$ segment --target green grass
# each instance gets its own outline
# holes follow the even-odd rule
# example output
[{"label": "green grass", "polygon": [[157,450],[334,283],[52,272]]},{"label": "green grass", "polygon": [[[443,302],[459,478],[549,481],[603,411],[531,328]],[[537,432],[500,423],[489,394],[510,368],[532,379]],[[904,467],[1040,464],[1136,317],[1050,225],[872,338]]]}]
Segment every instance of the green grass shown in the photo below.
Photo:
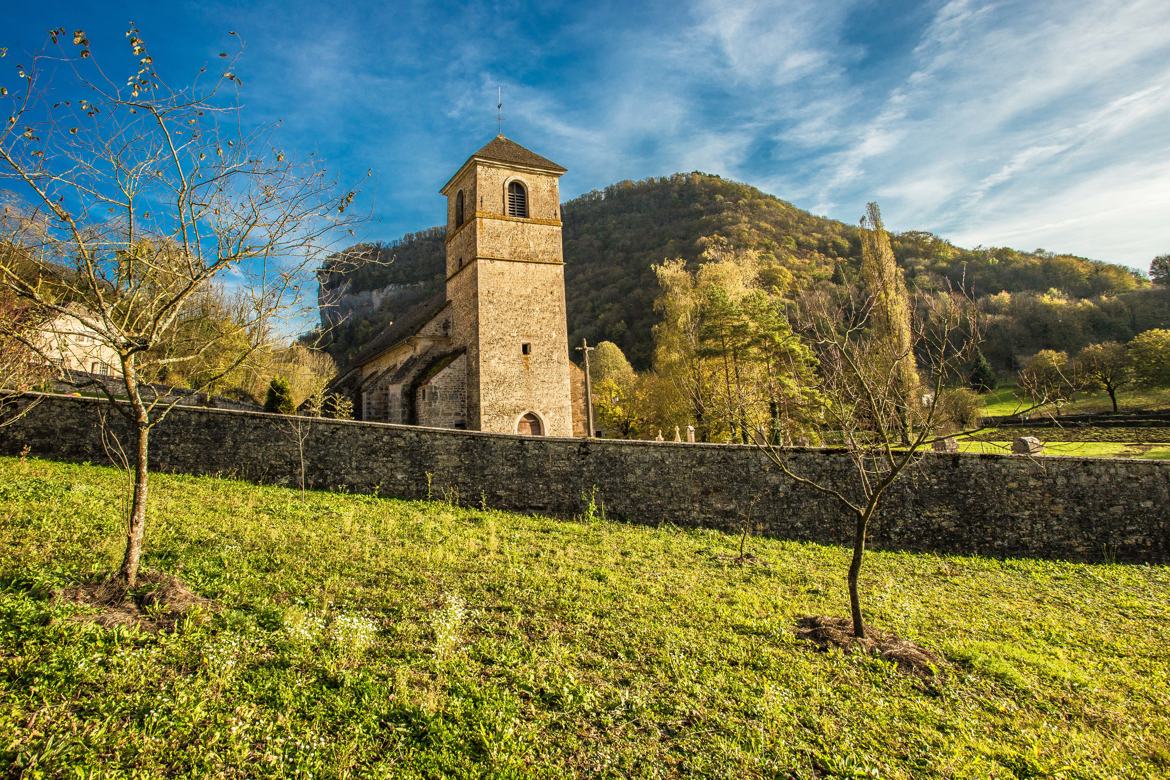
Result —
[{"label": "green grass", "polygon": [[[984,403],[983,416],[1007,416],[1016,414],[1030,407],[1031,401],[1013,385],[1004,385],[983,395]],[[1170,388],[1141,389],[1125,388],[1118,393],[1119,411],[1123,412],[1170,409]],[[1108,394],[1102,391],[1090,393],[1078,393],[1072,402],[1062,405],[1061,414],[1103,413],[1113,411]],[[1055,407],[1046,407],[1042,412],[1055,415]]]},{"label": "green grass", "polygon": [[15,776],[399,776],[403,777],[622,776],[969,778],[1124,778],[1170,776],[1170,568],[871,553],[863,577],[871,623],[923,644],[945,658],[946,678],[929,687],[876,658],[814,651],[791,635],[796,616],[844,613],[846,550],[815,545],[752,539],[757,565],[734,564],[735,538],[714,532],[563,521],[427,503],[294,491],[205,478],[155,476],[145,564],[175,574],[219,607],[162,634],[79,621],[90,608],[56,601],[54,589],[112,568],[119,559],[121,475],[107,468],[0,458],[0,762]]},{"label": "green grass", "polygon": [[[1045,441],[1043,456],[1088,457],[1119,457],[1160,460],[1170,460],[1170,443],[1147,444],[1139,443],[1064,441]],[[959,443],[960,451],[978,453],[1010,454],[1013,440],[1009,439],[988,441],[961,439]],[[1010,435],[1011,429],[1002,429],[998,432]]]}]

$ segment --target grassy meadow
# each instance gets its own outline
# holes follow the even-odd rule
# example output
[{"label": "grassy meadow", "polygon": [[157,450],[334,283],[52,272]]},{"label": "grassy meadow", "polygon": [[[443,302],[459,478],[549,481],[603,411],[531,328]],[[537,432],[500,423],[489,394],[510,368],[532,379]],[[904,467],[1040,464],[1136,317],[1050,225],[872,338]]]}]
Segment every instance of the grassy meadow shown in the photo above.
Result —
[{"label": "grassy meadow", "polygon": [[870,622],[925,646],[943,660],[934,683],[901,673],[889,662],[863,655],[816,651],[792,632],[802,615],[845,614],[845,549],[752,538],[750,563],[736,563],[738,539],[720,533],[614,524],[593,516],[571,521],[365,496],[309,493],[224,480],[154,476],[145,566],[180,576],[207,603],[167,630],[92,622],[99,609],[60,598],[63,589],[111,570],[120,558],[122,474],[107,467],[0,458],[0,763],[11,776],[450,777],[670,776],[836,778],[1122,778],[1170,776],[1170,568],[872,553],[863,576]]},{"label": "grassy meadow", "polygon": [[[1010,416],[1030,407],[1031,402],[1015,384],[1006,384],[982,395],[984,403],[982,412],[984,416]],[[1170,409],[1170,388],[1141,388],[1125,387],[1117,394],[1121,413],[1138,411]],[[1078,392],[1073,400],[1061,406],[1061,414],[1107,413],[1112,411],[1111,400],[1105,391],[1091,392]],[[1055,414],[1055,407],[1047,407],[1042,411],[1046,414]]]},{"label": "grassy meadow", "polygon": [[[1159,460],[1170,460],[1170,443],[1115,442],[1065,441],[1045,441],[1043,456],[1084,457],[1117,457]],[[1000,454],[1012,454],[1012,428],[997,429],[997,433],[1003,435],[1004,439],[982,440],[960,439],[958,443],[961,452]]]}]

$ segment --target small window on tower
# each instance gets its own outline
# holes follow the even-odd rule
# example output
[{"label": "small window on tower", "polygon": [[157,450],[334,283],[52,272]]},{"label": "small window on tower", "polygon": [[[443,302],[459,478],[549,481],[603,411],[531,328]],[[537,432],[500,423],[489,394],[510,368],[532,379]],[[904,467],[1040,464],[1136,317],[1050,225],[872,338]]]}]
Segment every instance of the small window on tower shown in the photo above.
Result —
[{"label": "small window on tower", "polygon": [[461,189],[457,194],[455,202],[455,227],[458,228],[464,223],[464,194]]},{"label": "small window on tower", "polygon": [[513,181],[508,184],[507,193],[507,212],[508,216],[521,217],[528,218],[528,213],[527,194],[525,186],[520,181]]},{"label": "small window on tower", "polygon": [[531,344],[526,342],[522,344],[522,354],[527,356],[531,354]]}]

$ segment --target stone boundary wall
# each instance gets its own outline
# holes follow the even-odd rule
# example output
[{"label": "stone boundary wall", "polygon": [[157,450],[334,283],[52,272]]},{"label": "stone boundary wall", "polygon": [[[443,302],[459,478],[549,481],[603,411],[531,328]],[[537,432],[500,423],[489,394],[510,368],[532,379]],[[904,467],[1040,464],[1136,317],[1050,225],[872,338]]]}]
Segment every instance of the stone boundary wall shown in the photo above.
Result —
[{"label": "stone boundary wall", "polygon": [[1163,443],[1170,442],[1170,426],[1161,425],[1145,427],[1104,427],[1088,426],[1066,427],[1045,427],[1007,426],[991,430],[972,436],[971,439],[987,441],[1010,441],[1022,436],[1035,436],[1042,441],[1063,442],[1106,442],[1129,443]]},{"label": "stone boundary wall", "polygon": [[[261,483],[296,485],[300,469],[295,429],[305,431],[307,486],[415,498],[448,497],[463,503],[567,517],[579,515],[593,491],[610,520],[739,531],[745,510],[754,498],[753,524],[772,537],[848,545],[851,524],[837,503],[786,478],[751,446],[537,438],[197,408],[176,408],[152,435],[152,467],[161,471],[229,476]],[[1087,561],[1170,563],[1170,463],[1122,459],[1030,458],[1024,456],[929,454],[892,491],[871,535],[873,547],[946,553],[1039,557]],[[107,464],[101,441],[100,414],[128,448],[130,430],[126,418],[100,399],[44,395],[16,422],[0,429],[0,453],[17,454],[27,445],[32,455]],[[812,449],[790,453],[793,469],[814,478],[848,487],[851,466],[845,453]]]}]

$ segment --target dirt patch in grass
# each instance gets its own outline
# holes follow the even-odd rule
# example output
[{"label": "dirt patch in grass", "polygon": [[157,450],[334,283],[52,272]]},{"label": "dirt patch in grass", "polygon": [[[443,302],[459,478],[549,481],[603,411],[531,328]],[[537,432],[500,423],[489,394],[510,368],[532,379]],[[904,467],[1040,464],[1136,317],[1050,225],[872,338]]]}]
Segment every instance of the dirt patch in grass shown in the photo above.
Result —
[{"label": "dirt patch in grass", "polygon": [[136,587],[128,589],[113,577],[64,588],[56,592],[55,597],[60,601],[96,607],[96,612],[74,616],[75,620],[96,623],[105,627],[130,626],[150,631],[160,631],[172,628],[182,619],[197,610],[213,611],[214,603],[195,593],[179,578],[168,574],[150,572],[140,574]]},{"label": "dirt patch in grass", "polygon": [[935,681],[942,676],[942,662],[931,651],[891,633],[867,627],[865,639],[853,636],[852,619],[823,616],[807,616],[797,619],[796,637],[813,643],[822,652],[836,647],[846,652],[860,652],[879,657],[894,663],[901,672],[915,676],[925,681]]}]

